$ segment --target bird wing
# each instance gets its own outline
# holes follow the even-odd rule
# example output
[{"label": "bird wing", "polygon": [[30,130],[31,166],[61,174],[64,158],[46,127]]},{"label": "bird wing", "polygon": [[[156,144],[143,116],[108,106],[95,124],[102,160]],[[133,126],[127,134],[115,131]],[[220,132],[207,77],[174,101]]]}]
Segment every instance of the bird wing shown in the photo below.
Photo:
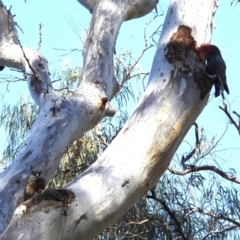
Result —
[{"label": "bird wing", "polygon": [[220,83],[222,90],[224,90],[224,88],[229,95],[229,90],[227,85],[226,72],[226,65],[224,61],[221,56],[222,55],[217,54],[213,56],[211,56],[208,60],[207,69],[206,69],[209,74],[217,74],[217,78]]},{"label": "bird wing", "polygon": [[216,72],[219,80],[222,85],[222,89],[225,89],[228,94],[229,94],[229,90],[227,85],[226,72],[226,65],[224,61],[220,55],[217,55],[216,58],[216,64],[215,62],[216,66]]}]

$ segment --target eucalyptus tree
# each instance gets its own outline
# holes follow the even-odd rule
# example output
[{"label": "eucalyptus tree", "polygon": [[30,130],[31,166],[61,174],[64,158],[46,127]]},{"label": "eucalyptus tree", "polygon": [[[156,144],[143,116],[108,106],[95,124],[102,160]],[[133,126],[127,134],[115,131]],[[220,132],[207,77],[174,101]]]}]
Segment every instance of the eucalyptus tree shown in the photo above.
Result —
[{"label": "eucalyptus tree", "polygon": [[18,37],[12,14],[0,1],[1,12],[0,25],[1,40],[0,49],[0,65],[17,69],[25,72],[30,93],[39,109],[39,113],[20,150],[12,164],[0,174],[2,211],[0,225],[2,239],[91,239],[120,217],[140,198],[155,185],[160,176],[165,172],[180,143],[207,103],[212,82],[203,71],[204,65],[197,48],[200,44],[209,42],[211,37],[212,16],[216,8],[216,1],[171,1],[153,62],[147,87],[135,110],[116,137],[94,164],[59,191],[46,191],[41,194],[36,194],[26,201],[26,181],[39,177],[40,181],[48,182],[53,176],[68,145],[98,124],[106,116],[111,117],[116,113],[110,102],[119,90],[119,84],[114,76],[113,54],[117,37],[121,24],[125,21],[143,16],[156,8],[157,0],[140,0],[136,1],[120,0],[80,0],[78,1],[92,13],[92,19],[89,28],[84,51],[84,75],[78,89],[71,96],[65,97],[59,94],[52,86],[48,68],[47,60],[36,51],[22,46]]}]

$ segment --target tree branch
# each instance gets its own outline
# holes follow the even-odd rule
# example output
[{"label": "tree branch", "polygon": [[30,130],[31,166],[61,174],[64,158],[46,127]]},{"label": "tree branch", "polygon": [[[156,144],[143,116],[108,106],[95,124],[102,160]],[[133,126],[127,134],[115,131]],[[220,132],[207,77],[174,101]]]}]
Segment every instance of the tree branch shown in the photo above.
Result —
[{"label": "tree branch", "polygon": [[239,227],[240,227],[240,222],[234,220],[228,217],[221,214],[217,214],[219,215],[213,213],[213,212],[206,211],[199,208],[198,207],[198,212],[203,213],[206,215],[207,215],[216,219],[220,219],[225,220],[234,224]]},{"label": "tree branch", "polygon": [[184,234],[182,231],[182,229],[181,224],[179,220],[175,214],[174,211],[171,210],[163,199],[159,198],[157,198],[157,197],[153,195],[154,196],[148,196],[148,198],[151,198],[156,201],[160,203],[161,203],[161,204],[165,210],[169,215],[175,223],[176,229],[176,231],[178,231],[182,238],[182,239],[186,240],[188,239]]},{"label": "tree branch", "polygon": [[207,170],[212,171],[216,173],[222,177],[230,181],[235,183],[240,184],[240,179],[235,177],[233,177],[227,174],[216,167],[214,166],[204,165],[202,166],[194,166],[190,168],[186,169],[183,171],[179,171],[172,169],[174,168],[168,167],[168,169],[169,171],[174,174],[179,175],[185,175],[194,172],[204,171]]},{"label": "tree branch", "polygon": [[195,127],[195,131],[196,143],[195,148],[185,157],[186,156],[182,156],[181,163],[184,169],[186,168],[185,162],[187,161],[199,150],[200,144],[198,132],[198,126],[196,122],[194,123]]},{"label": "tree branch", "polygon": [[210,235],[221,233],[227,232],[239,227],[240,226],[233,225],[235,226],[231,226],[227,228],[220,230],[215,231],[211,231],[207,234],[206,235],[204,238],[201,239],[203,240],[207,239]]},{"label": "tree branch", "polygon": [[[235,126],[239,134],[240,134],[240,127],[239,126],[232,117],[230,113],[228,111],[227,106],[226,104],[224,108],[220,106],[219,107],[227,116],[229,118],[230,122],[231,123]],[[235,111],[233,113],[237,114]]]}]

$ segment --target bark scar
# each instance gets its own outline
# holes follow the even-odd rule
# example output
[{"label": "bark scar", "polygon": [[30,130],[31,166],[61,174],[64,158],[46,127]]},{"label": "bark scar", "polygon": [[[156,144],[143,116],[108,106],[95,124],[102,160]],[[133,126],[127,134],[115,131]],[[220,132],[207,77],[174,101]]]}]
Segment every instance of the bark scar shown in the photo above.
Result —
[{"label": "bark scar", "polygon": [[130,183],[129,179],[125,179],[124,183],[122,184],[122,188],[123,187]]},{"label": "bark scar", "polygon": [[[45,191],[39,194],[35,194],[28,200],[22,203],[21,205],[25,205],[28,208],[30,208],[35,205],[40,204],[43,200],[48,201],[62,202],[63,206],[70,206],[71,202],[74,201],[75,197],[75,195],[71,190],[65,189],[46,189]],[[49,205],[51,205],[50,202]]]},{"label": "bark scar", "polygon": [[100,110],[104,110],[107,102],[108,102],[108,98],[106,97],[104,97],[100,99],[98,103],[98,107]]}]

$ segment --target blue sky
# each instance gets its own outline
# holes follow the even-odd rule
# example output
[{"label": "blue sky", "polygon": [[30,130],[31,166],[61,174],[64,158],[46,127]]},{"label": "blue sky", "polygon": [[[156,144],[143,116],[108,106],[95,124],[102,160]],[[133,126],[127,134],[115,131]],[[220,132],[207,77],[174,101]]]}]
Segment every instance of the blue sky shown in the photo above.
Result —
[{"label": "blue sky", "polygon": [[[68,22],[75,23],[78,28],[79,34],[83,39],[91,17],[88,11],[79,4],[77,0],[71,1],[47,1],[27,0],[27,4],[22,1],[5,0],[4,2],[9,8],[12,3],[12,13],[16,14],[15,20],[22,29],[24,34],[18,29],[18,32],[22,45],[30,48],[37,49],[39,38],[39,23],[43,24],[42,35],[42,47],[40,51],[43,56],[46,57],[49,63],[50,71],[62,70],[63,63],[67,61],[71,61],[71,66],[82,66],[82,56],[80,52],[76,52],[69,56],[65,57],[60,57],[64,52],[54,50],[53,48],[66,49],[78,48],[82,50],[82,43],[80,39],[74,32]],[[237,6],[230,6],[230,0],[220,0],[219,7],[215,15],[214,19],[216,27],[213,31],[212,42],[220,48],[227,65],[227,76],[230,95],[226,96],[227,100],[231,105],[231,111],[234,110],[240,113],[240,88],[238,83],[240,66],[239,64],[240,46],[240,34],[239,30],[240,16],[240,12]],[[130,21],[124,23],[120,31],[117,43],[117,53],[127,49],[132,51],[134,56],[138,56],[143,46],[143,28],[151,15],[149,15],[143,18]],[[221,98],[212,98],[201,114],[197,121],[200,127],[204,126],[206,132],[211,136],[220,137],[224,131],[228,122],[227,118],[217,106],[222,105]],[[235,167],[238,171],[240,167],[238,163],[239,153],[239,135],[232,125],[230,125],[226,134],[222,140],[219,149],[230,149],[219,154],[226,160],[226,167]],[[4,102],[13,104],[19,101],[21,94],[28,94],[27,84],[24,82],[19,83],[13,83],[8,86],[9,92],[6,92],[6,84],[0,83],[0,97],[1,101],[4,93]],[[151,66],[155,50],[151,49],[140,63],[141,67],[143,71],[150,71]],[[168,0],[160,2],[158,7],[158,11],[167,12]],[[0,159],[4,146],[4,131],[0,128]],[[193,144],[195,142],[193,129],[192,127],[186,139]],[[0,77],[4,77],[7,74],[16,75],[15,72],[6,69],[0,73]],[[186,143],[183,151],[191,150]],[[164,21],[163,17],[158,21]]]}]

